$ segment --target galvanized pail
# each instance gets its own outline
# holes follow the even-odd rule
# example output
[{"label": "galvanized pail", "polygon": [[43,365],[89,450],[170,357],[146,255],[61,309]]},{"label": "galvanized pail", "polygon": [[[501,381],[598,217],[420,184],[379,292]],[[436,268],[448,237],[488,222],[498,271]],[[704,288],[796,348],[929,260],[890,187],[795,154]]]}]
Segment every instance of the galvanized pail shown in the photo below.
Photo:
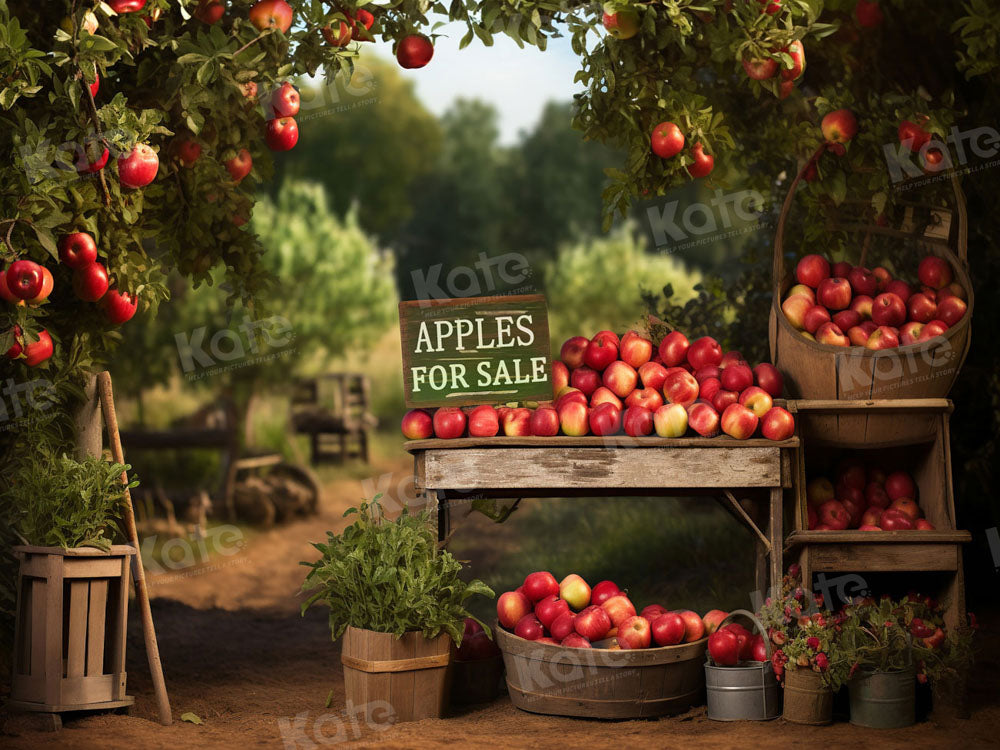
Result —
[{"label": "galvanized pail", "polygon": [[[714,666],[710,661],[705,663],[707,714],[710,719],[721,721],[752,720],[768,720],[776,718],[780,713],[780,689],[769,658],[767,662],[744,661],[735,666]],[[756,629],[764,636],[768,658],[771,648],[765,630],[760,622],[751,612],[744,610],[735,610],[720,624],[720,628],[737,615],[745,616],[753,622]]]},{"label": "galvanized pail", "polygon": [[823,681],[821,675],[808,668],[792,668],[785,671],[783,706],[783,718],[787,721],[800,724],[819,725],[829,724],[832,720],[833,706],[833,692]]},{"label": "galvanized pail", "polygon": [[871,728],[902,728],[915,724],[915,668],[911,665],[902,670],[866,673],[856,676],[849,684],[850,706],[850,724]]}]

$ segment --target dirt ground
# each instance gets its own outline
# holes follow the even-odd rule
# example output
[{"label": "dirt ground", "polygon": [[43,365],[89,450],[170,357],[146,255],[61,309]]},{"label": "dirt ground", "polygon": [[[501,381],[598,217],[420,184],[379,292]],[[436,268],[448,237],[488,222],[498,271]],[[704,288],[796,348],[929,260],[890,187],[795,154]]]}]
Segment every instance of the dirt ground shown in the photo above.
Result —
[{"label": "dirt ground", "polygon": [[[305,571],[298,563],[316,556],[309,542],[323,539],[326,530],[343,527],[342,511],[364,495],[360,482],[344,480],[327,485],[321,515],[250,537],[235,555],[217,557],[204,566],[152,575],[153,611],[175,722],[164,728],[155,721],[155,707],[138,618],[132,609],[128,643],[128,692],[137,698],[131,715],[93,715],[70,719],[59,734],[45,733],[23,717],[0,714],[0,746],[14,749],[85,748],[142,750],[164,748],[313,748],[340,745],[346,748],[458,748],[500,746],[506,748],[615,747],[683,748],[788,747],[816,744],[843,747],[911,748],[998,747],[997,728],[1000,724],[1000,653],[986,636],[972,682],[970,720],[924,721],[908,729],[887,731],[861,730],[841,721],[824,728],[797,726],[783,721],[724,723],[709,721],[702,707],[683,716],[654,720],[608,722],[550,717],[520,712],[504,697],[491,704],[462,709],[444,720],[428,720],[386,728],[370,728],[346,714],[338,645],[331,643],[324,614],[320,609],[300,617],[297,593]],[[409,467],[402,461],[388,468],[404,478]],[[204,722],[199,725],[178,720],[190,711]],[[980,617],[995,633],[1000,617]],[[482,554],[495,554],[496,545],[488,545]]]}]

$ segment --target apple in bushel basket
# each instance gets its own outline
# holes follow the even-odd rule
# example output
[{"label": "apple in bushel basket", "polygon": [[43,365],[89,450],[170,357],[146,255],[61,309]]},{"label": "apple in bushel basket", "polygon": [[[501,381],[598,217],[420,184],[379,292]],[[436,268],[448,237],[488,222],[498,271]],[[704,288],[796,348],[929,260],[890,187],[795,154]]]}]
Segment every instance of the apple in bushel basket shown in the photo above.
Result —
[{"label": "apple in bushel basket", "polygon": [[947,286],[952,282],[953,277],[950,265],[947,261],[939,257],[930,255],[923,258],[920,262],[918,268],[918,277],[921,283],[932,288],[937,289]]},{"label": "apple in bushel basket", "polygon": [[870,334],[865,345],[867,349],[874,350],[881,350],[895,348],[899,346],[899,339],[898,335],[893,327],[882,325]]},{"label": "apple in bushel basket", "polygon": [[810,333],[814,334],[819,327],[825,323],[831,322],[832,318],[828,310],[823,305],[813,305],[807,309],[802,321],[803,328]]},{"label": "apple in bushel basket", "polygon": [[496,409],[490,405],[481,405],[474,408],[468,415],[468,423],[469,435],[475,437],[493,437],[499,432],[500,426],[498,415]]},{"label": "apple in bushel basket", "polygon": [[817,330],[815,334],[815,338],[817,342],[828,345],[845,347],[849,346],[849,339],[837,325],[832,322],[828,322],[821,325]]},{"label": "apple in bushel basket", "polygon": [[516,591],[511,591],[501,594],[497,601],[497,607],[498,619],[501,625],[509,629],[513,629],[522,617],[532,612],[531,603],[523,593]]},{"label": "apple in bushel basket", "polygon": [[852,290],[849,282],[843,278],[835,277],[822,280],[817,289],[817,302],[830,310],[842,310],[849,307],[852,297]]},{"label": "apple in bushel basket", "polygon": [[660,616],[669,612],[666,608],[658,604],[651,604],[644,607],[639,616],[646,618],[651,623]]},{"label": "apple in bushel basket", "polygon": [[636,610],[632,602],[623,594],[619,594],[608,599],[600,605],[608,615],[613,627],[618,627],[628,618],[636,615]]},{"label": "apple in bushel basket", "polygon": [[591,597],[592,604],[599,606],[609,599],[623,593],[615,583],[611,581],[606,580],[598,583],[592,588]]},{"label": "apple in bushel basket", "polygon": [[684,642],[692,642],[698,640],[704,636],[705,630],[704,623],[700,615],[690,610],[683,610],[678,613],[684,622],[685,628]]},{"label": "apple in bushel basket", "polygon": [[821,281],[829,277],[831,270],[829,262],[822,256],[817,254],[810,254],[803,257],[797,264],[795,274],[798,282],[814,289],[818,287]]},{"label": "apple in bushel basket", "polygon": [[576,615],[571,612],[559,615],[551,624],[549,629],[552,636],[556,641],[561,641],[569,635],[574,632],[574,623]]},{"label": "apple in bushel basket", "polygon": [[728,615],[728,613],[718,609],[713,609],[706,613],[702,619],[705,627],[705,632],[710,634],[715,632]]},{"label": "apple in bushel basket", "polygon": [[796,295],[804,296],[808,298],[811,304],[816,304],[815,290],[803,284],[796,284],[790,288],[786,294],[786,299]]},{"label": "apple in bushel basket", "polygon": [[432,416],[426,411],[421,409],[417,409],[409,411],[405,414],[402,420],[401,427],[404,437],[410,440],[426,439],[432,437],[434,433]]},{"label": "apple in bushel basket", "polygon": [[592,648],[590,641],[586,638],[576,633],[571,633],[562,640],[560,645],[564,647],[577,648]]},{"label": "apple in bushel basket", "polygon": [[967,310],[967,303],[955,295],[944,299],[937,305],[937,319],[950,327],[959,322],[964,316]]},{"label": "apple in bushel basket", "polygon": [[739,660],[739,642],[736,634],[730,630],[722,629],[709,635],[707,644],[710,657],[716,666],[735,666]]},{"label": "apple in bushel basket", "polygon": [[560,351],[560,358],[566,365],[570,369],[575,369],[583,366],[585,353],[590,341],[584,337],[580,336],[568,338],[563,344]]},{"label": "apple in bushel basket", "polygon": [[568,602],[558,596],[550,595],[537,602],[534,609],[534,614],[546,629],[550,629],[554,620],[561,615],[570,613],[570,607]]},{"label": "apple in bushel basket", "polygon": [[897,327],[903,324],[906,320],[907,312],[906,303],[898,294],[888,291],[877,296],[874,301],[872,312],[872,320],[880,327],[884,326]]},{"label": "apple in bushel basket", "polygon": [[591,600],[592,591],[591,588],[583,578],[577,574],[569,574],[560,582],[559,589],[559,597],[564,600],[574,609],[578,611],[588,606]]},{"label": "apple in bushel basket", "polygon": [[866,295],[858,295],[852,300],[849,311],[857,314],[863,321],[871,318],[872,309],[874,301],[874,297]]},{"label": "apple in bushel basket", "polygon": [[904,281],[897,279],[892,279],[887,285],[884,293],[890,293],[896,295],[905,305],[908,301],[913,292],[911,287]]},{"label": "apple in bushel basket", "polygon": [[947,331],[948,327],[942,320],[932,320],[924,326],[923,330],[918,338],[918,342],[923,342],[942,335]]},{"label": "apple in bushel basket", "polygon": [[814,306],[812,302],[803,295],[795,295],[783,301],[781,308],[785,316],[792,325],[794,327],[799,330],[805,330],[805,317],[808,311]]},{"label": "apple in bushel basket", "polygon": [[684,621],[679,614],[672,612],[668,612],[663,614],[652,622],[651,628],[652,638],[658,646],[669,646],[681,643],[684,638],[686,628]]},{"label": "apple in bushel basket", "polygon": [[559,595],[559,585],[556,579],[550,572],[544,571],[537,571],[527,575],[522,585],[524,593],[532,602],[537,602],[546,597]]},{"label": "apple in bushel basket", "polygon": [[601,606],[591,605],[582,610],[574,619],[574,629],[576,633],[591,642],[603,639],[613,625],[608,614]]},{"label": "apple in bushel basket", "polygon": [[640,616],[633,615],[621,623],[617,637],[620,647],[627,650],[649,648],[651,641],[651,627],[648,620]]},{"label": "apple in bushel basket", "polygon": [[854,310],[849,309],[840,311],[833,316],[832,321],[841,331],[846,333],[852,328],[858,325],[862,322],[862,316]]},{"label": "apple in bushel basket", "polygon": [[847,278],[855,295],[861,295],[874,296],[878,290],[878,281],[871,270],[860,266],[853,267],[847,276]]},{"label": "apple in bushel basket", "polygon": [[537,617],[533,614],[527,614],[519,620],[514,630],[514,634],[519,637],[528,640],[536,640],[544,636],[544,627]]}]

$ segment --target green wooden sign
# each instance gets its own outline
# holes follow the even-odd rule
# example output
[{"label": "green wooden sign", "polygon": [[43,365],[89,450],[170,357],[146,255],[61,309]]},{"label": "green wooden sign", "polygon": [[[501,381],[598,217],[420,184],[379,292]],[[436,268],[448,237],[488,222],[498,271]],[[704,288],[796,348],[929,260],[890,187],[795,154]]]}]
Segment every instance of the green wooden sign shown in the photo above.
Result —
[{"label": "green wooden sign", "polygon": [[399,308],[405,400],[408,407],[458,406],[489,403],[551,399],[550,370],[550,348],[546,302],[543,295],[521,295],[399,302]]}]

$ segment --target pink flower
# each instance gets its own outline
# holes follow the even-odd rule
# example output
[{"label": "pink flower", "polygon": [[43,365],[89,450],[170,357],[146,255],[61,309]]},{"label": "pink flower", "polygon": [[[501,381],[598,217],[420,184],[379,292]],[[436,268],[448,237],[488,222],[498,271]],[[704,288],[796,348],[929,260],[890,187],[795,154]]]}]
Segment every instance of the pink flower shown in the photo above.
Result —
[{"label": "pink flower", "polygon": [[818,613],[812,617],[813,623],[820,627],[826,627],[826,621],[823,615]]},{"label": "pink flower", "polygon": [[829,663],[828,658],[825,653],[819,652],[815,658],[815,662],[821,671],[825,671],[829,668]]},{"label": "pink flower", "polygon": [[795,563],[789,566],[788,571],[789,576],[794,577],[792,578],[798,577],[801,571],[800,564]]},{"label": "pink flower", "polygon": [[807,647],[815,651],[820,648],[820,640],[815,636],[813,637],[809,637],[806,642]]},{"label": "pink flower", "polygon": [[824,603],[824,598],[822,594],[816,594],[815,597],[814,596],[817,607],[822,607]]},{"label": "pink flower", "polygon": [[794,597],[796,600],[800,600],[804,599],[805,595],[804,591],[801,587],[797,587],[794,593]]}]

